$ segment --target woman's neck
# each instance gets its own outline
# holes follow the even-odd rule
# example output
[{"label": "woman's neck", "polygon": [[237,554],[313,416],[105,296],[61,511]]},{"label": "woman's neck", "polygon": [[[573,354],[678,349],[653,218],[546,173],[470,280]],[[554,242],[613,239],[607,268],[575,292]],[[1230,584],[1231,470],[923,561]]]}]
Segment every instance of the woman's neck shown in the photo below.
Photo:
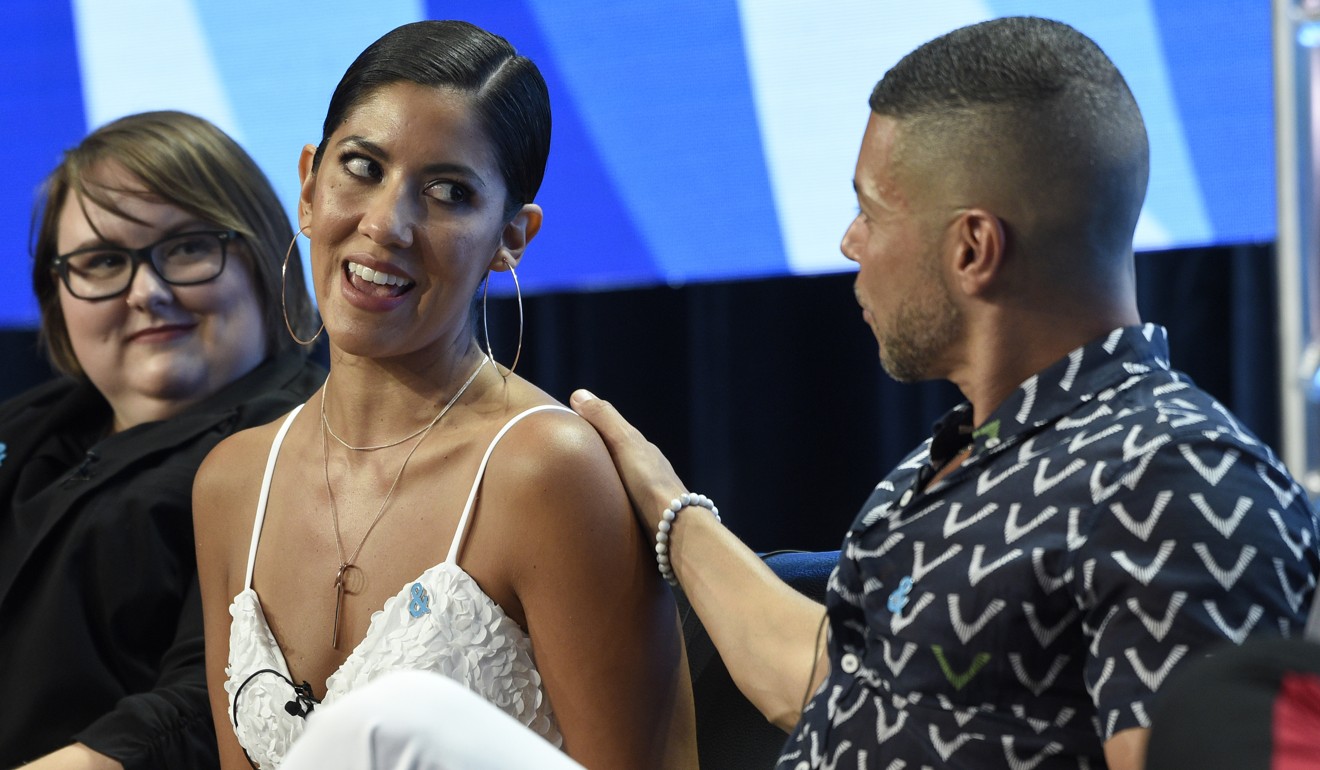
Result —
[{"label": "woman's neck", "polygon": [[445,405],[466,387],[467,400],[477,391],[490,366],[483,352],[473,343],[455,355],[439,356],[423,361],[416,357],[405,360],[363,358],[332,350],[331,367],[323,395],[326,426],[345,443],[356,446],[388,445],[431,422]]}]

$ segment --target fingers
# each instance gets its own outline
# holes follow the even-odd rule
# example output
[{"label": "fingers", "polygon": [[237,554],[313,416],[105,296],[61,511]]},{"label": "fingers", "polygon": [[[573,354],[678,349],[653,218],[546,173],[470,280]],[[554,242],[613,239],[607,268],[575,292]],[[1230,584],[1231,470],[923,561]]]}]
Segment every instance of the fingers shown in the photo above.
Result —
[{"label": "fingers", "polygon": [[618,412],[610,403],[598,398],[588,390],[578,389],[570,395],[570,404],[574,410],[595,428],[613,452],[616,445],[626,439],[635,439],[641,435]]},{"label": "fingers", "polygon": [[658,511],[673,497],[686,489],[663,454],[617,412],[610,403],[585,390],[577,390],[570,396],[570,404],[601,436],[612,458],[637,512],[644,523],[653,528],[659,517]]}]

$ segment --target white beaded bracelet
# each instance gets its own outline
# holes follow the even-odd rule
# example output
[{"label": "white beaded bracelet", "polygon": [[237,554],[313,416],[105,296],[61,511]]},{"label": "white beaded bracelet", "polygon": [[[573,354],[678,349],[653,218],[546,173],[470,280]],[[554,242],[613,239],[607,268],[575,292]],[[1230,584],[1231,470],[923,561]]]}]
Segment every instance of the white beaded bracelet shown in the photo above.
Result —
[{"label": "white beaded bracelet", "polygon": [[700,507],[709,510],[717,522],[721,521],[718,509],[710,498],[696,493],[685,492],[675,499],[662,511],[655,549],[659,572],[669,585],[678,588],[678,582],[671,566],[669,554],[669,545],[670,535],[679,512],[687,507]]}]

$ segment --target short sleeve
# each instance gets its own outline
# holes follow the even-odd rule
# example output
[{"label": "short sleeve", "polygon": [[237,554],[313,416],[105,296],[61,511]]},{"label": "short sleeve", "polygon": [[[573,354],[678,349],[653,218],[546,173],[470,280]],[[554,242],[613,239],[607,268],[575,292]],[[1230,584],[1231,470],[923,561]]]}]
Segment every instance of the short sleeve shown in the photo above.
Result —
[{"label": "short sleeve", "polygon": [[1300,635],[1318,570],[1316,519],[1301,489],[1276,466],[1266,449],[1233,440],[1224,433],[1162,434],[1143,447],[1136,442],[1125,445],[1121,462],[1098,462],[1092,470],[1091,489],[1094,505],[1087,539],[1077,555],[1076,597],[1083,611],[1088,648],[1084,679],[1097,709],[1097,732],[1103,741],[1130,727],[1149,727],[1150,702],[1176,668],[1224,643],[1240,644],[1250,636]]}]

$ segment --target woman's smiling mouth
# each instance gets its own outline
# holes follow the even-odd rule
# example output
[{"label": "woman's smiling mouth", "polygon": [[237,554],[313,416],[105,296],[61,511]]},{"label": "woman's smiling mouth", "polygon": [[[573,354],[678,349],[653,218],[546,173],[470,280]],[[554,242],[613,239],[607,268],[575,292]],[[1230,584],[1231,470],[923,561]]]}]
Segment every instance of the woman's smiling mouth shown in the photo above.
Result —
[{"label": "woman's smiling mouth", "polygon": [[345,275],[350,284],[359,291],[365,294],[380,297],[395,297],[400,296],[415,286],[415,282],[402,276],[371,268],[353,261],[345,261]]}]

